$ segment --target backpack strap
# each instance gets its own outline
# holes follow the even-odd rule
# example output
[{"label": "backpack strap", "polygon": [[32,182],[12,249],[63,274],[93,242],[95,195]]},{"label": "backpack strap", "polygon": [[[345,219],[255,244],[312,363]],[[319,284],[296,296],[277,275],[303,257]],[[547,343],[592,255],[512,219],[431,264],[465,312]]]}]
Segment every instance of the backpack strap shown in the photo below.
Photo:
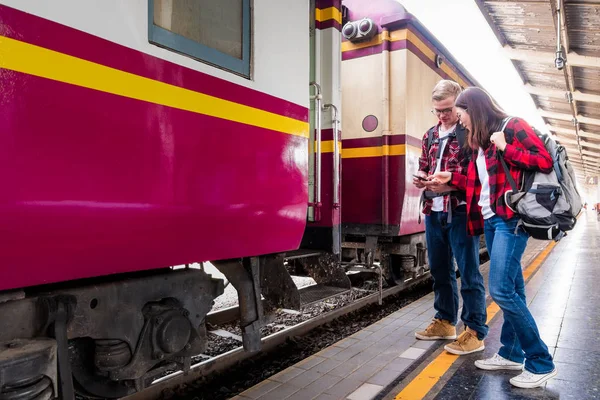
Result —
[{"label": "backpack strap", "polygon": [[428,153],[433,143],[433,134],[435,130],[436,126],[432,126],[428,131],[428,145],[427,147]]},{"label": "backpack strap", "polygon": [[466,130],[459,125],[456,129],[455,131],[456,137],[459,143],[459,146],[461,150],[463,149],[466,141]]},{"label": "backpack strap", "polygon": [[[497,156],[501,163],[505,173],[507,179],[512,189],[511,200],[509,203],[507,193],[505,193],[505,201],[508,207],[516,211],[516,205],[523,195],[519,196],[513,203],[512,197],[519,193],[519,190],[516,184],[504,159],[502,151],[498,151]],[[506,117],[503,121],[502,126],[500,132],[504,132],[507,125],[511,118],[512,117]]]},{"label": "backpack strap", "polygon": [[[514,193],[517,193],[518,191],[517,185],[509,171],[509,169],[503,157],[503,153],[502,151],[498,151],[497,153],[499,158],[501,162],[506,176],[509,182]],[[503,120],[501,130],[499,131],[504,133],[504,131],[507,125],[511,118],[507,117]]]},{"label": "backpack strap", "polygon": [[[449,140],[453,138],[457,139],[459,144],[459,148],[462,150],[466,141],[466,130],[458,123],[455,130],[446,137],[445,140]],[[433,137],[433,133],[435,129],[435,126],[428,131],[428,152],[431,147],[434,141]],[[437,155],[436,153],[436,158],[440,158],[439,149]]]},{"label": "backpack strap", "polygon": [[509,171],[509,169],[502,155],[500,154],[498,158],[499,158],[501,162],[506,176],[511,186],[511,188],[516,194],[518,191],[518,187],[517,189],[516,183],[513,178]]}]

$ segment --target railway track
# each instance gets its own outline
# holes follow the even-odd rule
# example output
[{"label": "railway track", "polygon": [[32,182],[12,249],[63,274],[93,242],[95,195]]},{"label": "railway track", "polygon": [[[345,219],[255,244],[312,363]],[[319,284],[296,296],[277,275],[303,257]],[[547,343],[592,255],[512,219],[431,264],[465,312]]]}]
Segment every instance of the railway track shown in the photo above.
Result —
[{"label": "railway track", "polygon": [[[156,380],[152,385],[141,392],[123,398],[123,400],[151,400],[163,398],[163,392],[185,385],[209,375],[222,373],[236,364],[252,357],[258,353],[245,352],[241,346],[235,349],[192,365],[190,371],[185,375],[181,370]],[[319,315],[315,317],[262,338],[262,353],[269,352],[292,338],[302,336],[317,328],[333,321],[343,316],[380,301],[380,295],[378,291],[337,309]],[[382,299],[407,291],[430,278],[430,274],[426,273],[415,279],[411,279],[404,284],[384,289],[381,294]],[[216,321],[231,321],[232,309],[226,309],[220,312],[213,313],[211,318]]]},{"label": "railway track", "polygon": [[[203,355],[202,361],[192,365],[189,372],[185,374],[181,371],[175,372],[158,379],[150,386],[141,392],[122,398],[124,400],[157,400],[165,398],[166,393],[173,392],[178,388],[210,376],[215,376],[223,373],[237,364],[254,357],[258,354],[263,355],[272,351],[290,339],[304,336],[310,332],[339,318],[373,304],[381,303],[383,299],[408,291],[429,279],[431,275],[427,272],[416,278],[408,280],[403,284],[375,291],[373,293],[353,301],[339,308],[319,314],[312,318],[263,337],[261,341],[262,348],[260,353],[253,353],[245,351],[241,345],[233,349],[212,357]],[[211,313],[207,317],[208,324],[212,326],[222,326],[236,321],[238,314],[237,305]],[[487,251],[483,246],[480,250],[481,261],[482,265],[487,260]]]}]

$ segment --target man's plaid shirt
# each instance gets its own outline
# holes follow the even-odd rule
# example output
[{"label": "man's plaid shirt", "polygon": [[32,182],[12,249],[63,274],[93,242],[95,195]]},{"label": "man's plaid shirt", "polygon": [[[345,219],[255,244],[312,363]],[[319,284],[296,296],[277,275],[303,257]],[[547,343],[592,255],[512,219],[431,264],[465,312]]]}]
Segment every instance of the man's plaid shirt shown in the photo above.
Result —
[{"label": "man's plaid shirt", "polygon": [[[523,170],[540,171],[546,173],[551,172],[553,165],[552,159],[541,140],[526,122],[517,118],[512,118],[504,130],[507,144],[503,153],[498,152],[495,145],[491,145],[485,150],[486,164],[489,177],[491,209],[494,213],[504,219],[511,219],[515,214],[506,204],[504,195],[508,191],[512,190],[501,163],[498,157],[502,155],[507,164],[509,172],[519,187]],[[480,197],[481,187],[476,166],[477,150],[473,150],[469,157],[469,162],[466,174],[453,173],[450,184],[461,190],[466,190],[468,223],[468,233],[472,236],[482,234],[484,221],[478,201]]]},{"label": "man's plaid shirt", "polygon": [[[447,171],[459,174],[465,174],[468,161],[464,158],[465,151],[460,149],[459,141],[456,137],[448,138],[443,154],[440,156],[441,166],[440,171]],[[437,165],[437,160],[436,156],[440,144],[438,140],[441,123],[440,121],[433,129],[431,133],[433,136],[432,147],[428,149],[428,140],[431,129],[426,132],[422,140],[422,152],[419,161],[419,171],[422,171],[429,175],[435,172]],[[447,213],[449,200],[451,202],[451,208],[454,210],[462,199],[464,201],[464,193],[461,195],[456,191],[451,195],[445,195],[443,199],[443,211]],[[430,215],[433,202],[431,199],[426,199],[422,212],[426,215]],[[457,124],[456,129],[463,130],[463,127]],[[461,196],[461,200],[456,196]]]}]

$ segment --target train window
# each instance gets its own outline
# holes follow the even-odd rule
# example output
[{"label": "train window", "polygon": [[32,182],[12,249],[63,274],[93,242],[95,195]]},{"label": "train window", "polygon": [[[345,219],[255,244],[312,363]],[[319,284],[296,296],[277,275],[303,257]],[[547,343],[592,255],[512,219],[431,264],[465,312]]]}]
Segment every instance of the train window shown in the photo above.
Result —
[{"label": "train window", "polygon": [[227,70],[249,77],[250,73],[250,0],[149,0],[149,41],[155,44],[189,56]]}]

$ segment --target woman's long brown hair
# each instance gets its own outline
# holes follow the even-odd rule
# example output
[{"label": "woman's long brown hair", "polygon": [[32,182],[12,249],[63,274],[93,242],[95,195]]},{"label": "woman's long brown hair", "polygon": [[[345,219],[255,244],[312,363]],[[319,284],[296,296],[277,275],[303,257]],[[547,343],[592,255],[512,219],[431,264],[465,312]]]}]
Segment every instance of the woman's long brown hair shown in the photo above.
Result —
[{"label": "woman's long brown hair", "polygon": [[471,129],[468,133],[467,138],[468,145],[473,149],[481,148],[487,149],[490,144],[490,140],[491,134],[501,128],[503,119],[508,115],[499,107],[485,90],[477,87],[469,87],[462,92],[456,100],[455,105],[467,111],[471,121]]}]

